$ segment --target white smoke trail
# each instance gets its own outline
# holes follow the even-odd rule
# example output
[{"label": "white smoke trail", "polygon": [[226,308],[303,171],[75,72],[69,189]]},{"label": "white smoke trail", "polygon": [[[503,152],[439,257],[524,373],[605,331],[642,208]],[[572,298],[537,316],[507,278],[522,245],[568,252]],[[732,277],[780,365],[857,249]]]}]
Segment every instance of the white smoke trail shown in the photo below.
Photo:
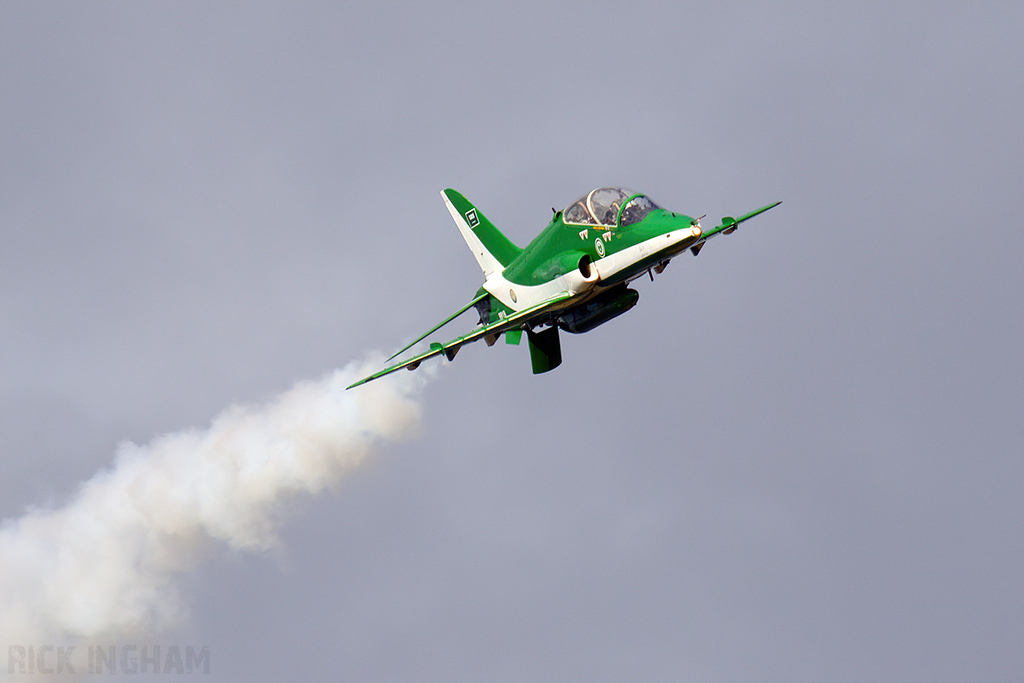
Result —
[{"label": "white smoke trail", "polygon": [[316,493],[359,464],[379,442],[408,437],[419,425],[418,393],[425,382],[424,373],[404,373],[348,391],[344,387],[379,366],[350,366],[320,380],[301,383],[264,406],[255,408],[233,407],[220,414],[205,431],[191,430],[160,436],[144,447],[128,443],[118,448],[113,466],[83,483],[74,498],[60,509],[31,509],[19,519],[6,520],[0,530],[0,645],[70,643],[99,638],[121,638],[159,631],[172,625],[182,616],[181,601],[173,581],[175,574],[193,567],[209,547],[219,541],[238,549],[264,550],[274,544],[281,503],[295,494]]}]

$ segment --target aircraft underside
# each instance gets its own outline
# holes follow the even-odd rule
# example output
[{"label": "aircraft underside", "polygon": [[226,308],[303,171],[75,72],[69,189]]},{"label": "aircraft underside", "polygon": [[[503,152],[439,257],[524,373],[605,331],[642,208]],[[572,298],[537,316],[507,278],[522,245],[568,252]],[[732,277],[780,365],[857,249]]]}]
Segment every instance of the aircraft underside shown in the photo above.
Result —
[{"label": "aircraft underside", "polygon": [[593,298],[569,309],[557,316],[557,324],[559,328],[573,334],[585,333],[626,312],[636,305],[639,298],[638,292],[622,284],[602,292]]},{"label": "aircraft underside", "polygon": [[574,334],[585,333],[630,310],[638,301],[640,293],[621,284],[603,291],[581,303],[550,315],[525,329],[530,352],[533,374],[540,374],[554,369],[560,365],[562,360],[559,335],[559,329]]}]

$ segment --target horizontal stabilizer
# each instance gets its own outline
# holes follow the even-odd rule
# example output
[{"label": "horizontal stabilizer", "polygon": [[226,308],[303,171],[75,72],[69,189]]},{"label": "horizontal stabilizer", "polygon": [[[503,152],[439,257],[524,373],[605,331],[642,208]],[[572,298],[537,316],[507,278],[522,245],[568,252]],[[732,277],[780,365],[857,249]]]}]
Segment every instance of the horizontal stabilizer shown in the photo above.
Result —
[{"label": "horizontal stabilizer", "polygon": [[567,292],[562,292],[557,295],[540,303],[488,324],[480,326],[468,334],[456,338],[444,344],[435,342],[430,344],[429,350],[414,357],[373,374],[348,386],[348,390],[389,374],[403,368],[414,369],[423,361],[441,354],[452,360],[462,346],[490,336],[495,336],[507,331],[519,329],[531,319],[557,306],[574,295]]},{"label": "horizontal stabilizer", "polygon": [[528,343],[531,357],[532,369],[534,374],[540,374],[554,369],[560,365],[562,360],[559,337],[559,330],[557,326],[551,326],[539,332],[527,330]]}]

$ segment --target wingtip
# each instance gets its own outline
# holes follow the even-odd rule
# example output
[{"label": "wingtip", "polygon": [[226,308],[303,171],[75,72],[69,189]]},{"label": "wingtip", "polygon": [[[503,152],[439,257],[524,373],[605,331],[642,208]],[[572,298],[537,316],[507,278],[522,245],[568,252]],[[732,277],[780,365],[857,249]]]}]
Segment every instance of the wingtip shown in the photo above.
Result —
[{"label": "wingtip", "polygon": [[387,373],[378,372],[374,374],[367,377],[361,379],[353,383],[346,387],[346,391],[363,385],[373,380],[377,379]]},{"label": "wingtip", "polygon": [[388,369],[377,372],[361,379],[353,383],[346,387],[346,391],[363,385],[369,382],[388,374]]}]

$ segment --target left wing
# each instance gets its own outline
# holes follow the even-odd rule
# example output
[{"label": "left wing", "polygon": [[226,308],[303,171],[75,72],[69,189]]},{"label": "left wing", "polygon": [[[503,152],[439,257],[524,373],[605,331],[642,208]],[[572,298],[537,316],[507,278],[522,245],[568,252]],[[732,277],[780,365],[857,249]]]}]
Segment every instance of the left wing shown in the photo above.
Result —
[{"label": "left wing", "polygon": [[[570,292],[564,292],[531,307],[524,309],[497,321],[479,327],[469,333],[456,338],[444,344],[436,342],[430,344],[429,350],[403,362],[386,368],[354,383],[346,388],[349,389],[379,378],[403,368],[415,370],[423,361],[443,353],[448,360],[452,360],[463,345],[471,343],[483,338],[491,338],[489,344],[503,332],[520,327],[530,319],[555,307],[573,296]],[[421,337],[418,341],[440,328],[444,324],[451,321],[455,316],[451,316],[442,323]],[[458,311],[457,315],[468,310],[471,304]]]},{"label": "left wing", "polygon": [[696,256],[700,251],[708,239],[720,234],[729,234],[735,230],[739,224],[748,220],[777,206],[783,202],[779,201],[741,216],[738,218],[726,217],[722,218],[721,224],[712,229],[704,230],[700,239],[688,248]]}]

